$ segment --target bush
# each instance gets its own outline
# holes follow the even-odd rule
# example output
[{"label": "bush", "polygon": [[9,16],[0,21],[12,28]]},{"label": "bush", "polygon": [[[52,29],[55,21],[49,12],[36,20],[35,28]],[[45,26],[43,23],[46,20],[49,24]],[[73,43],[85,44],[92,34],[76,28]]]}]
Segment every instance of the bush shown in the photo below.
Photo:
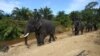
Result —
[{"label": "bush", "polygon": [[97,26],[100,30],[100,23],[98,23]]},{"label": "bush", "polygon": [[61,25],[59,21],[52,21],[52,23],[56,26]]},{"label": "bush", "polygon": [[0,20],[0,40],[12,40],[17,38],[22,34],[23,30],[21,30],[25,27],[23,27],[25,24],[23,22],[9,19],[4,19],[6,20]]},{"label": "bush", "polygon": [[56,33],[62,33],[68,30],[65,29],[67,28],[61,25],[57,25],[59,26],[56,26]]}]

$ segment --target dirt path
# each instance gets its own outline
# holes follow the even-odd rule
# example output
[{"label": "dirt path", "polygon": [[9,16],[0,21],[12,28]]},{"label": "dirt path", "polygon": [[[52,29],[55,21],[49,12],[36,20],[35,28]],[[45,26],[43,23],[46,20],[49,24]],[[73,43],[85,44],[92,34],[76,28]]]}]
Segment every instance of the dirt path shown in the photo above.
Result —
[{"label": "dirt path", "polygon": [[15,44],[11,46],[9,51],[6,53],[2,53],[1,51],[0,56],[80,56],[78,55],[83,56],[81,55],[86,56],[100,56],[100,45],[94,43],[95,39],[97,38],[98,32],[85,33],[84,35],[75,36],[71,36],[71,34],[69,33],[65,33],[67,32],[60,34],[57,35],[58,38],[57,41],[47,44],[43,45],[44,46],[38,47],[36,44],[36,40],[33,40],[29,41],[30,45],[31,45],[30,48],[25,48],[27,47],[23,44],[25,43],[23,42],[16,44]]}]

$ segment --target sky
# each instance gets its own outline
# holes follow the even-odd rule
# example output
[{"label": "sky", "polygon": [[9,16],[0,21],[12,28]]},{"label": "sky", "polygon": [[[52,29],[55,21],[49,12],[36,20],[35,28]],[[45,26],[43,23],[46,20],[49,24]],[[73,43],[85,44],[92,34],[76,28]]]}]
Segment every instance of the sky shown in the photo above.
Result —
[{"label": "sky", "polygon": [[6,12],[7,13],[11,13],[15,6],[16,7],[21,8],[22,7],[26,7],[30,9],[31,10],[36,9],[34,8],[40,9],[38,8],[43,8],[47,6],[47,7],[51,8],[51,9],[53,12],[53,14],[56,14],[60,11],[65,11],[66,14],[70,13],[72,11],[76,11],[76,10],[80,11],[84,9],[87,4],[92,1],[97,1],[99,3],[97,7],[96,5],[96,8],[100,7],[100,0],[0,0],[0,10],[2,10]]}]

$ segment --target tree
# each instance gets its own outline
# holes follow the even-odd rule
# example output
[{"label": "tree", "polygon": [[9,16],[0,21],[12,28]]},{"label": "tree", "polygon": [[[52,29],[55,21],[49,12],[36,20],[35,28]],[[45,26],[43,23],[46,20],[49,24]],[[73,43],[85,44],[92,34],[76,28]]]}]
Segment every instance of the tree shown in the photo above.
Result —
[{"label": "tree", "polygon": [[42,17],[42,18],[50,20],[53,18],[52,10],[50,8],[46,7],[45,8],[41,8],[40,7],[39,12]]},{"label": "tree", "polygon": [[97,12],[96,16],[97,22],[99,22],[100,24],[100,6],[97,10]]},{"label": "tree", "polygon": [[59,21],[61,25],[65,26],[66,27],[70,26],[71,22],[69,16],[67,14],[66,15],[64,11],[59,11],[56,17],[56,21]]},{"label": "tree", "polygon": [[34,19],[41,19],[42,16],[41,15],[38,10],[39,9],[34,9],[33,14],[34,15]]},{"label": "tree", "polygon": [[93,15],[92,12],[94,11],[90,10],[84,10],[81,12],[82,16],[82,21],[88,22],[93,21],[93,17],[92,19]]},{"label": "tree", "polygon": [[96,2],[91,2],[86,5],[85,9],[91,9],[97,5],[99,3],[95,1]]},{"label": "tree", "polygon": [[23,7],[20,9],[16,7],[15,7],[13,11],[12,12],[12,16],[17,19],[20,20],[24,19],[22,20],[28,20],[29,18],[29,17],[33,16],[31,10],[30,10],[27,8]]},{"label": "tree", "polygon": [[98,9],[94,8],[98,3],[99,2],[92,2],[88,3],[85,7],[85,10],[82,11],[82,15],[84,19],[88,22],[97,22],[97,10]]},{"label": "tree", "polygon": [[100,18],[99,14],[100,16],[100,6],[98,10],[97,9],[97,14],[98,18]]},{"label": "tree", "polygon": [[2,10],[0,10],[0,18],[1,20],[4,15],[4,11]]},{"label": "tree", "polygon": [[77,11],[73,11],[70,13],[70,17],[72,21],[73,22],[77,20],[81,20],[81,13]]},{"label": "tree", "polygon": [[[10,19],[2,19],[0,22],[0,40],[12,40],[18,38],[22,33],[23,29],[21,28],[22,26],[20,21],[18,21]],[[23,22],[22,21],[22,23],[23,23]]]}]

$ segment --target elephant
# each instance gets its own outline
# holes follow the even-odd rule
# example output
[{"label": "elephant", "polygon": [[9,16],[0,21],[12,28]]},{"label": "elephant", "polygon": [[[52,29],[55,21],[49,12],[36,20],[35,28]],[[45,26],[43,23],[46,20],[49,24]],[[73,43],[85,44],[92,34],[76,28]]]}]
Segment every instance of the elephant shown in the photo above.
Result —
[{"label": "elephant", "polygon": [[37,45],[40,46],[44,44],[44,40],[47,35],[49,35],[50,36],[48,41],[51,42],[51,40],[55,41],[55,35],[54,37],[55,33],[55,28],[54,24],[50,21],[45,19],[37,19],[39,18],[35,19],[33,19],[33,18],[29,20],[26,26],[24,34],[25,40],[25,45],[27,45],[28,47],[27,39],[30,33],[35,32],[35,36],[37,40]]},{"label": "elephant", "polygon": [[84,28],[84,23],[80,22],[82,21],[77,20],[75,21],[74,21],[73,25],[72,29],[73,27],[73,31],[75,35],[78,35],[80,31],[82,35],[83,34]]},{"label": "elephant", "polygon": [[94,22],[93,27],[95,31],[98,30],[97,24],[95,23]]},{"label": "elephant", "polygon": [[89,32],[93,30],[93,23],[91,22],[87,22],[86,27],[86,31]]}]

